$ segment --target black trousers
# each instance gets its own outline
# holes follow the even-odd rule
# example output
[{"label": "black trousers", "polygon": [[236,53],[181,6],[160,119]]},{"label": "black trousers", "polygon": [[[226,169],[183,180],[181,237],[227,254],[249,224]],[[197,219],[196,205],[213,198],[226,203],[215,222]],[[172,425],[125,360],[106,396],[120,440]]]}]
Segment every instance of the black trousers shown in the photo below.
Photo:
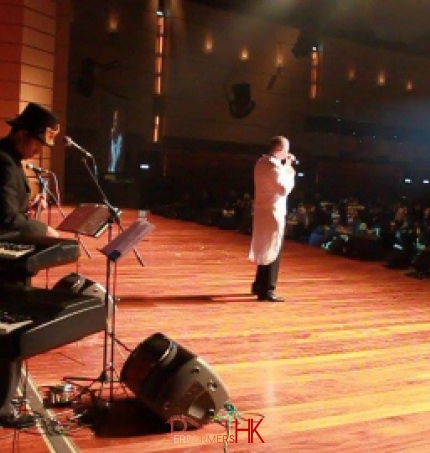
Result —
[{"label": "black trousers", "polygon": [[11,402],[18,388],[18,385],[21,374],[21,370],[22,360],[16,360],[12,361],[8,359],[0,359],[0,416],[9,415],[13,409]]},{"label": "black trousers", "polygon": [[275,290],[276,288],[278,277],[280,263],[282,247],[276,259],[271,263],[267,265],[258,265],[257,267],[255,279],[253,285],[258,295],[267,295],[267,293]]}]

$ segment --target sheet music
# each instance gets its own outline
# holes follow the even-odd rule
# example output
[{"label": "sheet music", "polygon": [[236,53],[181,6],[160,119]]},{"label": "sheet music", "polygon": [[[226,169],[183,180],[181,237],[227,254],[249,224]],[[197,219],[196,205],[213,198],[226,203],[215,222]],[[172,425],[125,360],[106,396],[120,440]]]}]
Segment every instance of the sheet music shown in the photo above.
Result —
[{"label": "sheet music", "polygon": [[124,256],[132,250],[138,242],[139,242],[153,230],[155,226],[142,217],[134,222],[131,226],[121,233],[103,248],[99,250],[111,260],[114,261]]},{"label": "sheet music", "polygon": [[[107,226],[111,214],[108,207],[102,204],[81,204],[70,214],[65,218],[57,228],[58,230],[71,232],[73,233],[86,235],[94,237],[98,237],[103,233]],[[116,214],[120,214],[119,209]]]}]

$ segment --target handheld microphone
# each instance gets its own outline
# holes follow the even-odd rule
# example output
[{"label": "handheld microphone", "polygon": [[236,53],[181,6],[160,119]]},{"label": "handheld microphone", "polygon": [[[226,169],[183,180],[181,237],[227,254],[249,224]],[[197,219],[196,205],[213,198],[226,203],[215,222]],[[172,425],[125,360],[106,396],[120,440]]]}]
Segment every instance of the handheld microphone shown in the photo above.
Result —
[{"label": "handheld microphone", "polygon": [[44,169],[40,167],[38,167],[30,163],[28,163],[24,166],[28,169],[33,171],[38,174],[42,174],[47,173],[51,174],[52,173],[50,170]]},{"label": "handheld microphone", "polygon": [[289,155],[290,157],[292,165],[293,164],[298,164],[296,165],[300,164],[300,162],[295,155],[291,154]]},{"label": "handheld microphone", "polygon": [[[291,154],[288,154],[287,158],[290,160],[291,164],[291,165],[296,164],[300,164],[299,160],[297,159],[295,155]],[[287,159],[282,159],[281,161],[283,165],[285,165],[287,161]]]},{"label": "handheld microphone", "polygon": [[85,157],[93,158],[93,156],[86,150],[71,139],[71,137],[67,136],[65,136],[64,139],[64,144],[67,146],[72,146],[79,150]]}]

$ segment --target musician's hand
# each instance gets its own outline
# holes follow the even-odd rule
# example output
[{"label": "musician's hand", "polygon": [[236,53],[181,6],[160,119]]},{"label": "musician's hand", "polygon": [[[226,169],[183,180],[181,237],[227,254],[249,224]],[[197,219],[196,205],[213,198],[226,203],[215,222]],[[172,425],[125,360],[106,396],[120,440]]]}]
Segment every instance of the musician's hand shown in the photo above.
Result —
[{"label": "musician's hand", "polygon": [[47,208],[47,201],[46,196],[44,193],[40,193],[36,195],[30,203],[30,209],[37,210],[38,206],[40,206],[40,209],[43,210]]},{"label": "musician's hand", "polygon": [[60,236],[59,232],[50,226],[48,224],[47,229],[46,236],[49,237],[58,238]]}]

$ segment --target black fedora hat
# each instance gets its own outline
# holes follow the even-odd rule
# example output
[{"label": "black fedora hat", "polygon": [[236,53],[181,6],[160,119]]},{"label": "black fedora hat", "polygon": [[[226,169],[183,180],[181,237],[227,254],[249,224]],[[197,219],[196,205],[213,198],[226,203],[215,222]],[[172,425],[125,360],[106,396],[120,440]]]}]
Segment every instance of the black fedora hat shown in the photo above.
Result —
[{"label": "black fedora hat", "polygon": [[29,134],[47,146],[53,146],[55,137],[59,131],[59,124],[55,115],[45,108],[35,103],[30,102],[22,112],[13,119],[5,121],[15,129],[28,131]]}]

